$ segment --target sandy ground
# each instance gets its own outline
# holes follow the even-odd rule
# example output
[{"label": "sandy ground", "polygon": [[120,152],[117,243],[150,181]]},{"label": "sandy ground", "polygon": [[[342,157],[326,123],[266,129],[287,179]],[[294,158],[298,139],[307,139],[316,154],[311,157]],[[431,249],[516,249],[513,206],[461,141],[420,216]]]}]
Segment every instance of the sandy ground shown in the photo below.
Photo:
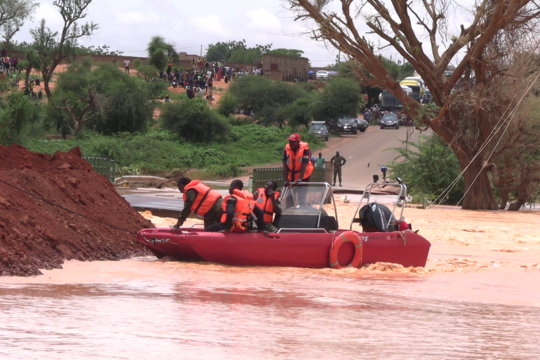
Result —
[{"label": "sandy ground", "polygon": [[[428,209],[412,208],[405,208],[404,216],[407,222],[412,223],[413,228],[432,243],[427,266],[423,269],[405,269],[399,265],[389,264],[378,264],[367,267],[372,271],[425,273],[493,271],[505,269],[516,269],[526,272],[540,272],[540,237],[535,229],[540,222],[540,211],[528,210],[516,212],[494,211],[470,211],[452,207],[440,207]],[[359,203],[343,203],[342,198],[337,199],[340,228],[347,228]],[[155,217],[149,211],[141,214],[159,227],[168,227],[176,224],[176,219]],[[202,222],[195,219],[188,219],[186,225]]]}]

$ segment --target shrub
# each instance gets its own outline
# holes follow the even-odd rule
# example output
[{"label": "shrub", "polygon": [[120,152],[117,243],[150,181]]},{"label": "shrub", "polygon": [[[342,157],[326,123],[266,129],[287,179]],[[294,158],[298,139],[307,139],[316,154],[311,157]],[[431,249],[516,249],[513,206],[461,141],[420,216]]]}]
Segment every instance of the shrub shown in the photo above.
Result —
[{"label": "shrub", "polygon": [[134,68],[137,69],[142,65],[142,61],[139,59],[135,59],[133,65]]},{"label": "shrub", "polygon": [[222,115],[226,117],[229,117],[231,113],[234,113],[238,107],[238,100],[235,95],[229,92],[226,92],[220,99],[218,103],[219,107],[218,108],[218,112]]},{"label": "shrub", "polygon": [[[394,149],[398,151],[399,155],[389,166],[389,174],[390,178],[399,177],[408,185],[409,192],[413,199],[417,199],[423,203],[433,200],[443,192],[446,188],[461,172],[461,168],[454,152],[436,135],[429,136],[421,136],[418,142],[410,142],[407,150],[405,147]],[[449,204],[455,204],[460,200],[464,193],[464,182],[462,177],[453,189],[446,197],[442,199],[442,203]]]},{"label": "shrub", "polygon": [[220,140],[225,138],[229,131],[228,126],[224,120],[215,112],[210,109],[204,99],[195,98],[172,103],[172,102],[165,104],[161,116],[164,128],[173,132],[183,139],[194,142],[206,142]]}]

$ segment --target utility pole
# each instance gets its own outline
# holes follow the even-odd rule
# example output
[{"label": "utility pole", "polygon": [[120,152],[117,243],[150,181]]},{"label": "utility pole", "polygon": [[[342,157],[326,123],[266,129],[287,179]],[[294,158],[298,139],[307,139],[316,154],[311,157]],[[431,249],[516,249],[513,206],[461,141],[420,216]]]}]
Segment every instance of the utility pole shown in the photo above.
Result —
[{"label": "utility pole", "polygon": [[202,58],[202,50],[203,46],[201,43],[200,57]]}]

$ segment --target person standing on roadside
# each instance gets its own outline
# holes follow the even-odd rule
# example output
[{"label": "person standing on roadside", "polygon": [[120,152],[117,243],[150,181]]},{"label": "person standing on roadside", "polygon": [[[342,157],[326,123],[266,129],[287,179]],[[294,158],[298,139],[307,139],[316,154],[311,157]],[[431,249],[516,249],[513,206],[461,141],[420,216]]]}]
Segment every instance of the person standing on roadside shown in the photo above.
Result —
[{"label": "person standing on roadside", "polygon": [[342,166],[346,164],[346,159],[340,155],[339,151],[337,151],[335,156],[331,158],[331,162],[333,166],[334,172],[334,177],[333,186],[336,186],[336,178],[338,175],[339,179],[339,185],[341,188],[342,184],[342,174],[341,170]]},{"label": "person standing on roadside", "polygon": [[203,184],[198,180],[192,180],[186,177],[183,177],[178,180],[177,184],[179,191],[183,194],[184,206],[180,216],[179,216],[177,224],[173,226],[174,231],[179,229],[183,224],[190,214],[192,212],[203,217],[205,228],[209,226],[220,222],[220,219],[223,211],[222,208],[222,195],[216,190],[214,190]]},{"label": "person standing on roadside", "polygon": [[129,74],[130,72],[129,68],[130,62],[130,60],[129,59],[125,59],[123,62],[125,70],[125,73]]},{"label": "person standing on roadside", "polygon": [[316,168],[323,169],[324,169],[325,163],[325,158],[323,157],[321,152],[319,152],[318,157],[316,159]]}]

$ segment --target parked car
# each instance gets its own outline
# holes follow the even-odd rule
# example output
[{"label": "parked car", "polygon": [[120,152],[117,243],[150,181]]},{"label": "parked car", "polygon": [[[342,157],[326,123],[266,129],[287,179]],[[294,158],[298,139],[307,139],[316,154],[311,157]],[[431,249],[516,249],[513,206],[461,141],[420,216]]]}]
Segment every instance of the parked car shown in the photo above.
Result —
[{"label": "parked car", "polygon": [[348,117],[344,118],[342,118],[338,119],[337,125],[339,133],[340,132],[351,132],[351,133],[356,135],[357,133],[358,128],[357,119]]},{"label": "parked car", "polygon": [[384,114],[380,122],[380,127],[381,129],[388,128],[392,128],[399,129],[399,123],[397,115],[394,113],[387,113],[385,114]]},{"label": "parked car", "polygon": [[326,126],[325,121],[313,121],[310,127],[308,133],[316,135],[319,139],[323,139],[328,142],[329,136],[328,128]]},{"label": "parked car", "polygon": [[365,132],[367,129],[369,125],[369,122],[364,119],[362,119],[358,118],[357,120],[356,118],[357,123],[357,127],[360,132]]},{"label": "parked car", "polygon": [[329,76],[328,71],[324,70],[318,70],[316,74],[316,78],[319,79],[328,79]]}]

